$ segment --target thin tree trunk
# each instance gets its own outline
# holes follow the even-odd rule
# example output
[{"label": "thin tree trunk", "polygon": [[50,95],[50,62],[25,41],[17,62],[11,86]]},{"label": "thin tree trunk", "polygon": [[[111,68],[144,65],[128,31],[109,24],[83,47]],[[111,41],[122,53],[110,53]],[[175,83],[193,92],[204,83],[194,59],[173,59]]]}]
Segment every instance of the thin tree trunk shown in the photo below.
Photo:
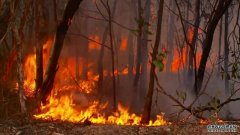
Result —
[{"label": "thin tree trunk", "polygon": [[[88,56],[89,52],[89,43],[87,39],[83,38],[82,37],[84,48],[83,47],[84,52],[83,57],[84,55],[83,64],[83,72],[82,76],[83,74],[83,79],[86,80],[88,80],[88,65],[89,57],[88,59],[89,55]],[[88,19],[85,19],[86,24],[85,25],[83,29],[85,30],[85,35],[89,36],[88,35],[88,22],[87,24]]]},{"label": "thin tree trunk", "polygon": [[111,64],[112,72],[112,77],[113,93],[113,110],[116,111],[117,109],[116,93],[116,80],[114,72],[115,68],[115,62],[114,64],[115,60],[114,49],[113,39],[113,35],[112,31],[113,33],[112,26],[112,19],[111,10],[108,6],[108,16],[109,32],[110,41],[111,51],[111,60],[112,60],[111,62],[112,66]]},{"label": "thin tree trunk", "polygon": [[[98,72],[99,76],[98,83],[98,88],[100,92],[102,91],[103,83],[103,77],[104,79],[103,74],[103,61],[105,49],[103,45],[102,45],[100,51],[98,62]],[[106,40],[107,40],[107,36],[109,31],[109,25],[107,25],[104,31],[102,40],[102,44],[105,44]],[[114,18],[115,12],[116,12],[117,0],[114,1],[114,2],[112,14],[112,19]]]},{"label": "thin tree trunk", "polygon": [[128,46],[127,44],[128,50],[128,66],[129,64],[128,69],[128,74],[130,82],[132,82],[133,76],[133,70],[134,62],[133,47],[133,36],[131,32],[129,32],[128,41]]},{"label": "thin tree trunk", "polygon": [[50,93],[53,86],[55,76],[58,69],[57,64],[58,66],[58,61],[63,45],[66,34],[71,23],[71,21],[80,4],[83,1],[81,0],[69,0],[65,9],[64,13],[63,18],[59,25],[58,25],[55,37],[55,39],[52,49],[51,47],[51,52],[46,70],[45,75],[45,76],[40,94],[41,101],[45,104],[46,100],[47,97]]},{"label": "thin tree trunk", "polygon": [[[103,72],[103,60],[105,50],[104,47],[105,46],[101,46],[99,57],[98,62],[98,75],[99,73],[98,86],[99,92],[102,92],[103,88],[102,90],[103,86],[103,77],[104,79]],[[107,37],[109,29],[109,27],[107,26],[104,31],[103,35],[102,44],[105,44]]]},{"label": "thin tree trunk", "polygon": [[[169,12],[168,23],[168,30],[167,35],[168,33],[167,41],[168,49],[167,62],[166,67],[166,71],[168,74],[171,70],[171,65],[173,58],[173,44],[174,40],[173,40],[175,36],[174,37],[175,28],[174,23],[175,19],[175,15],[173,13]],[[172,7],[172,10],[175,11],[176,9],[176,5],[173,1],[175,0],[170,0],[170,7]]]},{"label": "thin tree trunk", "polygon": [[35,83],[36,81],[36,88],[35,86],[36,92],[40,90],[43,82],[43,47],[41,43],[40,42],[39,32],[40,24],[39,26],[40,16],[40,11],[43,11],[39,9],[41,6],[42,2],[40,0],[36,0],[35,3],[35,34],[36,38],[35,36],[36,53],[36,78]]},{"label": "thin tree trunk", "polygon": [[224,73],[225,77],[224,75],[225,83],[225,92],[228,93],[229,89],[229,79],[228,72],[229,56],[229,50],[228,35],[228,24],[229,26],[228,19],[228,10],[226,10],[225,15],[225,26],[224,41]]},{"label": "thin tree trunk", "polygon": [[161,38],[161,34],[162,26],[161,28],[162,22],[163,8],[164,0],[160,0],[159,4],[158,15],[157,29],[156,33],[156,37],[154,46],[152,55],[152,59],[150,73],[150,78],[149,87],[146,99],[145,100],[144,109],[142,114],[141,123],[143,124],[147,124],[149,122],[150,118],[152,102],[152,99],[154,90],[154,86],[155,70],[156,67],[155,66],[153,63],[157,58],[159,45],[160,43]]},{"label": "thin tree trunk", "polygon": [[[141,58],[142,62],[141,70],[140,83],[140,87],[139,91],[140,90],[137,94],[138,94],[137,100],[136,100],[138,104],[136,105],[141,106],[142,106],[140,101],[143,99],[146,94],[147,88],[147,84],[148,78],[147,80],[148,71],[147,67],[148,61],[148,39],[149,33],[146,31],[149,31],[149,26],[147,25],[145,25],[144,28],[142,44]],[[149,23],[150,19],[150,11],[151,1],[149,0],[147,1],[146,2],[146,6],[145,4],[146,9],[145,9],[146,11],[144,17],[145,22]]]},{"label": "thin tree trunk", "polygon": [[196,50],[196,45],[198,37],[198,30],[201,22],[200,11],[200,6],[201,2],[200,0],[196,0],[195,15],[194,30],[192,42],[190,43],[192,47],[190,48],[189,57],[189,75],[192,76],[193,74],[194,67],[196,71],[196,69],[197,68],[194,63],[195,62],[197,61],[194,59]]},{"label": "thin tree trunk", "polygon": [[136,66],[136,74],[134,80],[134,86],[136,91],[138,84],[140,76],[141,70],[141,60],[142,62],[141,58],[142,38],[142,32],[143,26],[142,22],[143,20],[142,13],[141,0],[138,0],[138,29],[137,44],[137,51]]},{"label": "thin tree trunk", "polygon": [[206,37],[203,42],[203,47],[204,45],[203,51],[200,62],[200,65],[198,70],[197,81],[194,83],[198,83],[195,85],[197,86],[196,93],[200,93],[199,92],[201,89],[204,77],[204,75],[206,67],[207,62],[212,45],[213,37],[215,29],[219,21],[233,0],[226,0],[224,1],[217,1],[218,3],[217,8],[214,13],[208,25],[206,32]]},{"label": "thin tree trunk", "polygon": [[218,55],[218,63],[219,61],[218,66],[218,71],[220,74],[221,70],[221,64],[220,63],[221,59],[221,55],[222,41],[222,27],[223,21],[222,20],[224,19],[221,19],[220,22],[219,36],[219,42]]}]

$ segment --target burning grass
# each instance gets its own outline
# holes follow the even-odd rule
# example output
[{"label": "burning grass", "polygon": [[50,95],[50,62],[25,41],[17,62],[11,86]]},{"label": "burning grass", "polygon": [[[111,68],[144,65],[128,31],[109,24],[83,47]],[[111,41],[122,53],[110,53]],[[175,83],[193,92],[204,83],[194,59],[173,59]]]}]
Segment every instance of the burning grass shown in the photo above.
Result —
[{"label": "burning grass", "polygon": [[[134,113],[130,113],[128,108],[124,106],[120,103],[118,103],[118,107],[116,112],[112,112],[108,113],[110,106],[107,102],[103,103],[98,99],[93,96],[97,89],[96,84],[98,77],[91,68],[91,62],[88,66],[88,73],[87,71],[88,80],[76,80],[74,74],[76,70],[74,64],[76,64],[75,59],[71,57],[67,59],[59,59],[59,69],[55,79],[54,87],[52,91],[47,100],[46,104],[40,106],[38,114],[33,115],[34,118],[37,119],[49,121],[61,121],[77,123],[83,123],[87,121],[91,123],[98,124],[105,124],[128,125],[141,125],[141,116]],[[35,88],[36,62],[36,58],[34,54],[29,54],[26,58],[24,64],[24,70],[25,74],[24,83],[25,92],[27,96],[32,97],[34,96]],[[164,119],[164,114],[162,113],[157,116],[156,120],[151,120],[147,126],[157,126],[171,124]],[[49,50],[52,43],[52,39],[49,39],[44,46],[43,57],[43,65],[45,69],[47,63],[47,59],[49,55]],[[124,69],[115,71],[114,74],[122,75],[126,75],[128,73],[128,69],[126,68]],[[103,75],[112,76],[111,72],[105,71],[108,72]],[[124,44],[126,44],[127,40],[123,40]],[[122,45],[124,49],[127,46]],[[82,74],[81,70],[79,73]],[[93,45],[89,47],[93,47]]]}]

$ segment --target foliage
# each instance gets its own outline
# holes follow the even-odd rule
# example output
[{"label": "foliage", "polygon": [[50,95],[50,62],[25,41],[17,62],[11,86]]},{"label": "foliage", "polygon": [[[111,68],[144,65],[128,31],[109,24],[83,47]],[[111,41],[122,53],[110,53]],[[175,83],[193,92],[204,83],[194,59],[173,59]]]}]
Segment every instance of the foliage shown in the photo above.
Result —
[{"label": "foliage", "polygon": [[164,69],[164,62],[163,62],[167,55],[167,54],[166,50],[165,52],[162,52],[158,54],[156,60],[153,61],[153,63],[159,70],[159,72],[162,72]]}]

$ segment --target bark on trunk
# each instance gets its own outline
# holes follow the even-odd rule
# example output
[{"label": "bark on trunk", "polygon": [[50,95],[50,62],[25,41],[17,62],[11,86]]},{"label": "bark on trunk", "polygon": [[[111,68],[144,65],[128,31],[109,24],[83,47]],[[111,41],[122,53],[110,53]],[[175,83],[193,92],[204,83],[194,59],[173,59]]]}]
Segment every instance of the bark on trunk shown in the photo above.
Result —
[{"label": "bark on trunk", "polygon": [[161,26],[162,22],[163,8],[164,0],[160,0],[159,4],[158,15],[157,29],[156,33],[156,37],[154,46],[152,56],[152,60],[150,72],[150,78],[149,87],[146,99],[145,100],[144,109],[142,114],[141,123],[144,124],[148,124],[149,120],[150,120],[151,108],[152,104],[152,100],[154,89],[155,70],[155,65],[153,63],[157,58],[158,50],[161,38],[161,31],[162,27]]},{"label": "bark on trunk", "polygon": [[[23,62],[23,52],[22,48],[24,40],[24,36],[23,32],[24,28],[27,18],[29,11],[29,9],[30,1],[28,0],[24,1],[19,2],[19,7],[15,10],[19,10],[18,14],[17,15],[21,16],[21,13],[22,15],[22,19],[21,17],[19,28],[17,28],[17,24],[15,19],[14,21],[15,21],[13,25],[12,24],[12,28],[14,39],[16,42],[17,60],[17,75],[18,81],[19,97],[21,109],[21,113],[24,115],[28,114],[27,113],[27,109],[25,101],[26,99],[24,92],[24,79]],[[13,16],[13,9],[11,9],[11,13]],[[22,14],[22,9],[24,9],[24,10],[23,14]]]},{"label": "bark on trunk", "polygon": [[22,44],[22,39],[20,37],[19,32],[15,25],[14,24],[13,29],[14,35],[16,43],[17,57],[17,73],[18,83],[19,97],[21,108],[21,113],[26,115],[27,111],[25,100],[24,87],[23,88],[24,82],[24,78],[23,65]]},{"label": "bark on trunk", "polygon": [[203,51],[200,62],[200,65],[198,70],[197,81],[194,83],[198,83],[195,85],[197,86],[196,93],[200,93],[199,92],[201,89],[204,77],[205,70],[207,62],[212,45],[213,38],[214,32],[219,21],[223,15],[225,11],[226,11],[230,4],[233,0],[227,0],[223,1],[217,1],[218,3],[217,8],[212,15],[212,17],[210,18],[206,32],[206,37],[204,41],[203,42],[203,47],[204,45]]},{"label": "bark on trunk", "polygon": [[51,52],[47,67],[46,69],[45,76],[40,94],[41,101],[45,104],[46,100],[47,97],[50,93],[53,86],[54,79],[58,68],[57,66],[58,64],[58,60],[63,46],[64,40],[70,24],[71,24],[72,19],[79,6],[82,1],[83,0],[69,0],[64,12],[63,18],[59,25],[58,25],[55,37],[55,39],[53,47],[51,48]]}]

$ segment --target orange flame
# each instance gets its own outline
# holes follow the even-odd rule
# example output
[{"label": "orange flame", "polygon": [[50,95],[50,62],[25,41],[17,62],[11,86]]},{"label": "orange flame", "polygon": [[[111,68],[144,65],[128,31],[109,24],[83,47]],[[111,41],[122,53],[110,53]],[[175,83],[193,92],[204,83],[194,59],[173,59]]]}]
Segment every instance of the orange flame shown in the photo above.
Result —
[{"label": "orange flame", "polygon": [[[100,49],[100,45],[96,43],[98,42],[99,43],[100,43],[100,39],[99,36],[95,35],[91,35],[89,38],[93,40],[94,40],[94,41],[89,41],[89,49],[92,50],[99,50]],[[93,42],[95,41],[96,41],[97,42]]]},{"label": "orange flame", "polygon": [[[48,103],[44,105],[42,104],[39,109],[41,111],[33,117],[37,119],[48,120],[58,120],[72,122],[76,123],[81,122],[89,121],[96,124],[107,124],[130,125],[140,125],[141,116],[139,116],[133,113],[129,113],[128,109],[120,104],[118,104],[118,110],[111,115],[107,115],[104,113],[107,109],[108,103],[101,103],[97,100],[92,98],[93,93],[95,92],[96,86],[96,82],[99,76],[95,74],[92,68],[94,65],[94,63],[88,63],[88,80],[76,80],[74,74],[76,71],[76,62],[74,57],[71,57],[67,59],[59,58],[59,68],[58,73],[55,78],[55,81],[53,89],[51,93],[47,99]],[[35,85],[36,63],[36,58],[35,54],[29,54],[24,63],[25,79],[24,77],[25,88],[25,92],[29,95],[34,94]],[[44,51],[43,55],[44,67],[46,67],[47,61],[49,54],[50,47],[52,43],[52,38],[44,45]],[[153,126],[169,124],[168,122],[163,119],[164,114],[158,114],[156,120],[149,123],[148,126]],[[129,69],[125,68],[120,70],[115,70],[115,73],[122,75],[128,74],[128,70]],[[94,43],[89,42],[91,48],[96,50],[99,46]],[[104,76],[111,75],[111,72],[104,70]],[[99,37],[95,36],[95,40],[98,40]],[[82,70],[78,72],[82,75]]]},{"label": "orange flame", "polygon": [[123,38],[121,41],[120,51],[126,51],[128,40],[128,38]]}]

